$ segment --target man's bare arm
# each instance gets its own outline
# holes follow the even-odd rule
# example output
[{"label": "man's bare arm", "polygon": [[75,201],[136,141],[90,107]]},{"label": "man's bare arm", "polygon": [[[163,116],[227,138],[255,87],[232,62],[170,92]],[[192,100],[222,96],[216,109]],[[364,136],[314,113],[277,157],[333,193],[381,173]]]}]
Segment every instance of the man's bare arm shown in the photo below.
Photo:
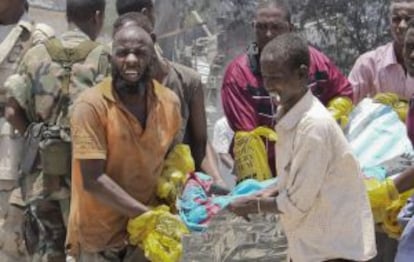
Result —
[{"label": "man's bare arm", "polygon": [[394,182],[397,189],[399,193],[403,193],[409,190],[414,188],[414,168],[409,168],[400,175],[395,178]]},{"label": "man's bare arm", "polygon": [[104,173],[105,167],[105,160],[81,160],[80,163],[84,189],[95,197],[100,201],[116,210],[122,214],[130,218],[134,218],[150,210],[149,208],[136,200],[131,196],[108,176]]},{"label": "man's bare arm", "polygon": [[222,162],[228,169],[232,169],[234,164],[234,161],[230,154],[226,153],[227,154],[219,153],[219,156]]},{"label": "man's bare arm", "polygon": [[200,86],[195,90],[192,98],[190,104],[190,113],[188,122],[189,126],[190,134],[190,145],[192,153],[195,163],[197,171],[201,170],[203,161],[206,156],[207,136],[207,123],[204,102],[204,96],[202,88],[200,82]]},{"label": "man's bare arm", "polygon": [[204,159],[202,163],[202,170],[212,177],[215,183],[220,186],[226,188],[228,187],[227,185],[221,176],[217,165],[218,161],[218,158],[215,151],[210,143],[207,143],[206,152],[205,158]]}]

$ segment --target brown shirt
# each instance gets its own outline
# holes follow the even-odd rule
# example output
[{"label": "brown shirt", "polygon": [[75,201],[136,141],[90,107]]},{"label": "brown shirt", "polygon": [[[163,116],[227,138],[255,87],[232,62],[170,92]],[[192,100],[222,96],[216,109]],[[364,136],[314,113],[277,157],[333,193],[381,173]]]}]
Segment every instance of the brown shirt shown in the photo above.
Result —
[{"label": "brown shirt", "polygon": [[161,173],[165,156],[180,128],[181,122],[179,100],[175,94],[155,81],[151,84],[151,88],[147,95],[148,113],[145,130],[136,119],[123,105],[114,91],[112,85],[112,80],[108,78],[94,88],[84,91],[76,102],[71,121],[73,145],[72,195],[67,241],[69,254],[77,255],[79,248],[87,252],[97,252],[112,248],[120,248],[126,244],[127,236],[126,227],[128,218],[100,202],[90,194],[83,189],[79,159],[106,159],[106,168],[105,173],[134,198],[147,205],[154,199],[157,179]]},{"label": "brown shirt", "polygon": [[180,142],[188,143],[189,138],[188,127],[188,122],[190,115],[190,108],[193,97],[196,92],[203,92],[203,87],[200,75],[194,70],[188,67],[174,63],[170,63],[170,70],[167,76],[163,81],[163,85],[174,91],[179,98],[181,103],[181,111],[182,123],[180,132],[177,138],[177,141]]}]

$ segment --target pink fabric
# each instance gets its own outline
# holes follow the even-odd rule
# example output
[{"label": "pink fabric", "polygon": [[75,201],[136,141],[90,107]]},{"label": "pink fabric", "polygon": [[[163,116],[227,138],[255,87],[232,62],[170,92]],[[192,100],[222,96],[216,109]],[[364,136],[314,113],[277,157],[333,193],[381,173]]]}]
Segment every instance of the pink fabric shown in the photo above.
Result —
[{"label": "pink fabric", "polygon": [[389,43],[387,44],[360,56],[357,60],[349,76],[349,80],[354,88],[354,103],[359,103],[364,97],[373,97],[378,93],[389,92],[393,92],[399,95],[400,97],[409,100],[414,93],[414,78],[406,75],[402,66],[398,64],[394,50],[393,43]]}]

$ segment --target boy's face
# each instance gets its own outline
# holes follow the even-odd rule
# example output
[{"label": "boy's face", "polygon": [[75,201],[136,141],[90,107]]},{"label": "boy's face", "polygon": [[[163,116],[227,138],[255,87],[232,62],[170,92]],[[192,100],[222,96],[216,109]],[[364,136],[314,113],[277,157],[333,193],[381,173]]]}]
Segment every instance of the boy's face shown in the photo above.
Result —
[{"label": "boy's face", "polygon": [[414,28],[410,28],[407,32],[405,39],[403,53],[405,64],[407,71],[407,72],[410,76],[414,77]]},{"label": "boy's face", "polygon": [[306,85],[306,77],[303,76],[303,71],[306,71],[305,74],[307,75],[307,67],[299,68],[295,70],[290,70],[286,65],[281,59],[274,59],[270,60],[266,59],[262,59],[261,64],[261,70],[265,88],[271,96],[276,97],[278,101],[277,102],[283,106],[288,104],[292,101],[296,101],[298,97],[303,95],[304,89]]}]

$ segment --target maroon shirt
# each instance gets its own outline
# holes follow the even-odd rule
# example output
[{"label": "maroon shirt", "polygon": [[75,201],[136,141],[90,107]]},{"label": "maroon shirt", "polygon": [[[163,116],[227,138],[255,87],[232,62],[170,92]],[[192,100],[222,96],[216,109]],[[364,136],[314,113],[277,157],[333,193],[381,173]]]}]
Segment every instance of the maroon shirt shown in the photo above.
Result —
[{"label": "maroon shirt", "polygon": [[[262,126],[273,128],[276,123],[274,117],[276,109],[263,85],[263,81],[260,72],[259,55],[247,52],[233,60],[227,68],[224,78],[221,93],[224,112],[228,120],[230,126],[235,132],[240,131],[251,131],[257,127]],[[353,98],[353,90],[351,85],[347,79],[333,63],[322,53],[310,46],[309,49],[310,54],[309,85],[314,95],[326,106],[331,99],[339,96]],[[265,140],[268,149],[269,165],[272,171],[275,175],[275,158],[274,143]]]}]

